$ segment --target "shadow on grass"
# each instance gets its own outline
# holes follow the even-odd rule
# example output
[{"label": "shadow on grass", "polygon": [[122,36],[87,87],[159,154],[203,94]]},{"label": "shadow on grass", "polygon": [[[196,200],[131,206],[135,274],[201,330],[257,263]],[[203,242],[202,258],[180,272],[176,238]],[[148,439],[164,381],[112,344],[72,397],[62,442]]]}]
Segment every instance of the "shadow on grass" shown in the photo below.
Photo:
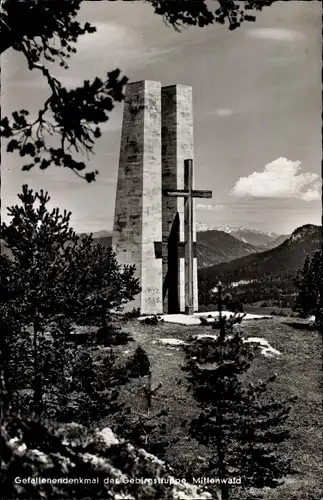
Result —
[{"label": "shadow on grass", "polygon": [[73,332],[66,336],[66,340],[75,344],[76,345],[91,346],[98,346],[109,347],[122,346],[127,344],[133,340],[133,337],[128,333],[118,328],[113,325],[110,325],[106,327],[97,328],[80,326],[76,326]]},{"label": "shadow on grass", "polygon": [[307,323],[295,321],[284,321],[282,323],[295,329],[299,330],[303,330],[314,331],[318,330],[318,327],[313,323]]}]

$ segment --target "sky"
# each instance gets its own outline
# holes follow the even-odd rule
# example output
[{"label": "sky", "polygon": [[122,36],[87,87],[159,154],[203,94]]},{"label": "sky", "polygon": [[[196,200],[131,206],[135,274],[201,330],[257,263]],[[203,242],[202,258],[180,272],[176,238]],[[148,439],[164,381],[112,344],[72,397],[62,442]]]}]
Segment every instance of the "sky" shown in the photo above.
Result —
[{"label": "sky", "polygon": [[[197,189],[213,189],[213,198],[204,202],[195,200],[196,221],[215,226],[242,226],[285,234],[306,223],[319,224],[321,215],[320,169],[321,161],[321,4],[315,1],[279,1],[257,14],[256,23],[247,23],[231,33],[226,26],[216,25],[205,28],[187,27],[179,33],[164,24],[162,18],[156,15],[149,4],[142,2],[84,2],[79,18],[96,26],[98,32],[81,37],[77,45],[77,52],[70,61],[68,71],[54,65],[51,70],[67,87],[75,87],[96,76],[104,78],[107,72],[118,67],[131,80],[158,80],[164,85],[179,84],[192,85],[193,91],[195,185]],[[22,185],[26,183],[35,190],[46,189],[51,197],[51,205],[72,211],[72,226],[78,232],[112,230],[118,166],[123,104],[119,103],[111,115],[110,119],[102,128],[102,137],[96,142],[95,153],[87,162],[89,172],[98,168],[100,174],[94,183],[88,184],[69,171],[54,166],[43,172],[35,168],[28,172],[21,172],[22,160],[19,155],[2,152],[2,218],[7,219],[5,207],[15,204]],[[26,109],[35,114],[48,95],[47,83],[36,71],[30,72],[23,58],[11,49],[2,55],[1,99],[2,117],[17,109]]]}]

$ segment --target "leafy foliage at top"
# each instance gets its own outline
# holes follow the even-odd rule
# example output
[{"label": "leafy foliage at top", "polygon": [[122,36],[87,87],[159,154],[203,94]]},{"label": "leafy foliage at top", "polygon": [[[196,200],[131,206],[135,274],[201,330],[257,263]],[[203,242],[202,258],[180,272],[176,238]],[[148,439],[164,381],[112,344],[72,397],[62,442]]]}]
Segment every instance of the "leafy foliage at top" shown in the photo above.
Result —
[{"label": "leafy foliage at top", "polygon": [[[93,152],[95,141],[101,134],[100,124],[105,123],[116,104],[124,99],[124,88],[128,78],[121,76],[119,68],[108,72],[105,80],[97,77],[91,82],[87,80],[81,86],[69,90],[52,74],[49,64],[56,63],[67,70],[69,57],[76,52],[79,37],[96,32],[96,27],[87,22],[79,23],[77,16],[84,0],[54,1],[28,0],[5,0],[1,3],[0,14],[0,53],[12,48],[24,56],[30,70],[40,72],[47,82],[50,94],[34,119],[29,116],[29,111],[25,109],[14,111],[11,119],[4,117],[0,122],[0,136],[8,139],[7,152],[18,151],[21,156],[29,158],[22,170],[29,170],[36,166],[43,170],[52,165],[71,169],[74,173],[90,182],[94,180],[99,171],[85,172],[86,164],[78,158],[81,154],[86,157]],[[178,30],[185,25],[196,25],[202,27],[215,23],[228,24],[230,30],[236,29],[245,21],[254,21],[255,17],[250,14],[272,4],[273,0],[248,0],[242,4],[236,1],[220,0],[218,7],[214,12],[209,8],[205,0],[197,0],[193,2],[182,0],[147,0],[166,23]]]},{"label": "leafy foliage at top", "polygon": [[[98,124],[106,122],[109,118],[108,113],[113,110],[116,102],[120,102],[124,99],[123,88],[127,81],[125,77],[121,78],[119,69],[108,73],[105,82],[96,77],[93,82],[85,81],[82,87],[70,90],[63,87],[61,83],[46,70],[45,74],[52,92],[39,112],[37,118],[33,120],[28,120],[29,113],[26,109],[13,113],[11,123],[6,116],[1,120],[0,125],[1,136],[10,139],[7,146],[7,152],[18,151],[21,157],[29,156],[32,162],[24,165],[22,169],[28,171],[36,165],[43,171],[52,165],[68,168],[78,175],[86,168],[85,162],[74,159],[71,152],[86,155],[93,152],[94,140],[102,135]],[[93,181],[98,171],[86,173],[83,177],[89,182]],[[49,136],[55,139],[52,141],[47,140]],[[30,67],[38,67],[31,62]],[[59,143],[56,147],[49,143]]]},{"label": "leafy foliage at top", "polygon": [[227,23],[230,30],[234,30],[240,27],[243,22],[248,21],[254,22],[256,18],[253,11],[261,11],[265,6],[269,6],[276,0],[249,0],[242,3],[234,0],[218,0],[216,10],[211,9],[205,0],[197,0],[193,2],[182,0],[177,0],[175,3],[170,0],[147,0],[154,8],[156,13],[163,16],[164,21],[179,30],[186,25],[190,25],[202,27],[208,26],[215,23],[223,24]]}]

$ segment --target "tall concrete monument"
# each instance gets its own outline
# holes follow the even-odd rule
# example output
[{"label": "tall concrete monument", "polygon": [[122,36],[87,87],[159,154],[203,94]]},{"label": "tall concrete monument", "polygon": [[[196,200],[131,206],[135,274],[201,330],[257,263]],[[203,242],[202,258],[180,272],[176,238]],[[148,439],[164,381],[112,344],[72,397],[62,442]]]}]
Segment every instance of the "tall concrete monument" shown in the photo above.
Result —
[{"label": "tall concrete monument", "polygon": [[193,197],[212,197],[211,191],[195,191],[193,175],[193,133],[192,88],[187,86],[175,85],[161,88],[160,82],[142,81],[129,84],[126,89],[121,142],[114,224],[113,246],[120,264],[135,265],[142,289],[135,299],[127,305],[127,309],[140,308],[141,314],[175,313],[182,312],[191,313],[198,308],[196,246],[196,233],[193,221]]},{"label": "tall concrete monument", "polygon": [[126,89],[123,118],[120,153],[112,244],[116,252],[117,258],[120,265],[135,265],[142,289],[141,293],[136,296],[134,300],[127,305],[130,309],[139,307],[143,314],[163,312],[162,281],[162,261],[155,258],[155,241],[161,241],[162,236],[161,161],[161,83],[151,81],[140,81],[128,85]]}]

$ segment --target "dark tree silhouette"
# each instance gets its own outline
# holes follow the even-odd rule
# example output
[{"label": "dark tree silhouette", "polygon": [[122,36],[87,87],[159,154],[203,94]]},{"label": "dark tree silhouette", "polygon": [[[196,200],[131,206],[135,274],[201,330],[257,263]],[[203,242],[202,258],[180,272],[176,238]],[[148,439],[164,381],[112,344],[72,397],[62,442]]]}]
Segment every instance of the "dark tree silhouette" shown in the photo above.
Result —
[{"label": "dark tree silhouette", "polygon": [[268,383],[276,379],[275,375],[267,380],[247,384],[244,380],[244,375],[248,372],[254,356],[252,347],[244,342],[241,333],[234,329],[234,319],[223,321],[221,334],[215,339],[207,338],[197,340],[186,348],[188,364],[185,368],[188,372],[187,378],[190,383],[190,388],[201,410],[199,416],[193,419],[190,426],[190,436],[195,438],[202,444],[207,446],[211,455],[201,475],[218,477],[220,482],[221,500],[229,499],[233,495],[229,484],[234,484],[232,476],[242,477],[242,488],[254,487],[259,488],[269,487],[273,488],[281,484],[283,477],[291,471],[291,461],[281,455],[281,445],[290,437],[286,425],[291,408],[290,403],[295,400],[277,401],[274,396],[268,394]]},{"label": "dark tree silhouette", "polygon": [[318,325],[322,323],[322,307],[323,285],[323,269],[322,254],[320,251],[316,251],[312,257],[307,256],[304,263],[303,269],[298,271],[295,282],[298,289],[298,293],[295,306],[295,310],[299,313],[301,317],[307,318],[311,315],[315,316],[315,321]]},{"label": "dark tree silhouette", "polygon": [[140,291],[138,280],[134,277],[135,267],[126,267],[122,268],[118,265],[112,249],[94,245],[92,236],[79,238],[70,226],[70,212],[60,213],[59,209],[48,210],[49,196],[46,192],[35,193],[25,184],[19,197],[21,204],[9,208],[10,224],[1,224],[1,234],[11,252],[11,258],[0,255],[1,287],[1,295],[4,299],[0,305],[0,313],[3,330],[2,347],[5,353],[5,381],[10,395],[14,392],[20,379],[26,377],[33,382],[30,387],[33,393],[33,410],[38,415],[42,414],[44,385],[44,373],[50,364],[58,366],[57,361],[47,363],[45,353],[49,351],[58,352],[64,370],[66,348],[65,340],[70,332],[71,322],[80,316],[98,317],[103,323],[111,309],[119,309],[136,294]]},{"label": "dark tree silhouette", "polygon": [[[3,0],[0,10],[0,54],[11,48],[25,56],[30,71],[39,71],[47,81],[50,93],[35,119],[30,119],[28,110],[15,111],[11,119],[4,117],[0,122],[0,135],[8,140],[7,147],[8,152],[18,151],[21,156],[29,158],[22,170],[29,170],[36,166],[43,170],[52,165],[68,168],[89,182],[95,179],[97,171],[84,173],[86,166],[79,158],[79,153],[86,157],[93,152],[95,141],[101,134],[100,125],[109,119],[109,115],[117,103],[124,99],[123,91],[128,79],[117,69],[108,72],[106,79],[96,78],[91,82],[85,80],[82,86],[68,91],[51,72],[47,63],[56,63],[67,69],[69,57],[76,52],[77,43],[80,36],[96,32],[96,28],[88,23],[81,24],[76,17],[84,0],[54,1],[28,0]],[[145,0],[153,7],[156,14],[162,17],[165,23],[178,30],[187,25],[207,26],[214,23],[227,24],[230,30],[236,29],[245,21],[254,21],[255,17],[252,13],[272,4],[276,0],[249,0],[243,3],[230,0],[218,0],[215,10],[210,9],[205,0]]]}]

